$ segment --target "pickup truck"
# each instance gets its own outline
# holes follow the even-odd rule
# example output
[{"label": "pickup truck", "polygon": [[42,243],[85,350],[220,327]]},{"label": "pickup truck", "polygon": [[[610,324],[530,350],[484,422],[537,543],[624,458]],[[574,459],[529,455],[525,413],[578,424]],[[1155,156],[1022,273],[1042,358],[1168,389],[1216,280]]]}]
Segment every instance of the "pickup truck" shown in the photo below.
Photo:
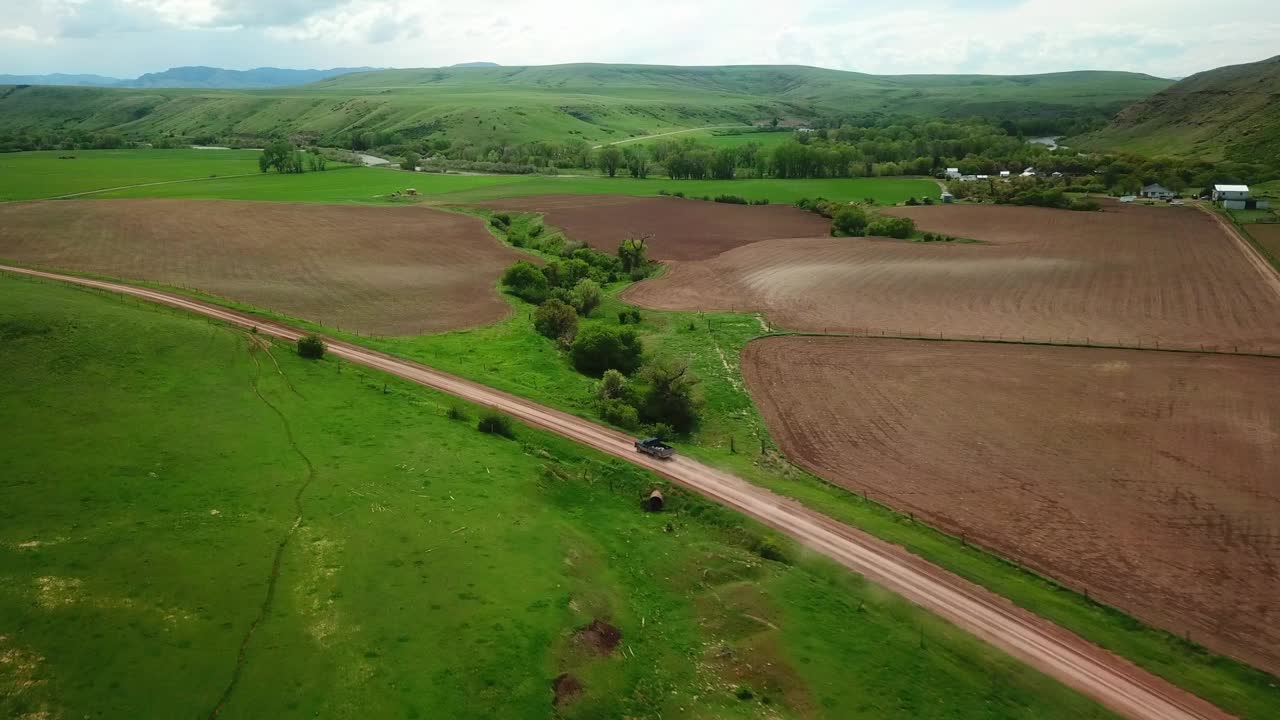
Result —
[{"label": "pickup truck", "polygon": [[634,444],[637,451],[644,453],[659,459],[669,459],[675,455],[675,449],[656,438],[642,439],[636,440]]}]

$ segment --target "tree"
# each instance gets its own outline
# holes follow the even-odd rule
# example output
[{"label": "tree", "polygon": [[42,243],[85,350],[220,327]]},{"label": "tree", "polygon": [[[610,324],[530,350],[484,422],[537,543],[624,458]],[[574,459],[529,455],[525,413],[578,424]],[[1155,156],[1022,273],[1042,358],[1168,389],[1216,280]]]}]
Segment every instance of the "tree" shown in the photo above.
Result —
[{"label": "tree", "polygon": [[401,169],[415,172],[420,161],[420,156],[416,153],[411,151],[405,153],[401,163],[400,164]]},{"label": "tree", "polygon": [[880,216],[871,221],[864,232],[868,235],[879,237],[888,237],[898,239],[909,239],[915,231],[915,222],[908,218]]},{"label": "tree", "polygon": [[553,298],[548,300],[538,307],[534,314],[534,327],[542,336],[568,344],[572,343],[577,334],[578,326],[578,318],[574,308],[559,300]]},{"label": "tree", "polygon": [[589,316],[593,310],[601,304],[603,298],[601,289],[596,282],[588,278],[584,278],[575,285],[571,293],[572,303],[578,314],[585,317]]},{"label": "tree", "polygon": [[303,157],[301,151],[286,141],[274,141],[265,147],[259,159],[259,170],[264,173],[273,168],[280,173],[304,173]]},{"label": "tree", "polygon": [[623,151],[623,157],[626,165],[632,177],[640,179],[647,178],[649,170],[649,155],[643,146],[629,145]]},{"label": "tree", "polygon": [[866,211],[860,206],[847,204],[838,208],[832,216],[832,236],[859,237],[865,235],[869,221]]},{"label": "tree", "polygon": [[597,166],[610,177],[615,177],[620,166],[621,166],[623,157],[622,152],[616,145],[607,145],[600,149],[597,155]]},{"label": "tree", "polygon": [[702,401],[695,390],[701,381],[689,370],[688,363],[668,357],[662,357],[645,366],[642,375],[645,382],[645,388],[640,400],[639,413],[641,419],[648,423],[660,423],[668,425],[681,433],[687,433],[696,425]]},{"label": "tree", "polygon": [[314,334],[309,334],[298,339],[297,344],[297,352],[299,356],[308,359],[322,359],[326,351],[326,345],[320,337]]},{"label": "tree", "polygon": [[620,371],[611,369],[604,372],[596,389],[596,398],[602,401],[615,400],[623,398],[627,389],[626,378]]},{"label": "tree", "polygon": [[571,356],[574,366],[583,373],[594,376],[600,376],[607,370],[614,369],[625,375],[635,372],[641,365],[643,347],[637,333],[633,329],[602,326],[587,328],[579,333],[571,348]]},{"label": "tree", "polygon": [[508,268],[504,273],[502,280],[503,285],[518,297],[532,303],[539,303],[547,297],[549,286],[546,277],[538,267],[527,261],[519,261]]},{"label": "tree", "polygon": [[632,273],[646,269],[648,265],[647,250],[647,240],[652,236],[642,236],[625,239],[621,244],[618,251],[618,258],[621,263],[623,272]]}]

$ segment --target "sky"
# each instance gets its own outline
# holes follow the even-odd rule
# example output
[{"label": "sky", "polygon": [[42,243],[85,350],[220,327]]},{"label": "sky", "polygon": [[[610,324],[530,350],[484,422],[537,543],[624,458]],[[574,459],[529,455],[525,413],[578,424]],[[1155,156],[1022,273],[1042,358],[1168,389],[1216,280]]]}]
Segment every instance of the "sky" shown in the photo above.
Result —
[{"label": "sky", "polygon": [[234,68],[435,67],[476,60],[518,65],[593,62],[699,65],[744,64],[800,64],[880,74],[925,73],[1021,74],[1086,69],[1130,70],[1169,78],[1280,55],[1280,21],[1272,0],[1237,0],[1227,4],[1182,0],[913,0],[909,2],[802,0],[648,0],[639,3],[598,0],[220,0],[0,0],[0,74],[91,73],[125,78],[187,64]]}]

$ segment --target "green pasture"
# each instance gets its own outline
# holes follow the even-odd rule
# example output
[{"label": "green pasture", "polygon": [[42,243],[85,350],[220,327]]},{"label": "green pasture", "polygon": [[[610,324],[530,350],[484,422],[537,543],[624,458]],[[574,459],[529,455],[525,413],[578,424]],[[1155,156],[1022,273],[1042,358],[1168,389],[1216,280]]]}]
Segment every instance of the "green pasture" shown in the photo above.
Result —
[{"label": "green pasture", "polygon": [[296,175],[266,174],[240,178],[221,178],[198,182],[134,188],[105,193],[93,197],[120,198],[158,197],[321,202],[388,202],[387,195],[414,187],[419,193],[421,201],[456,204],[504,198],[556,194],[610,194],[653,196],[664,190],[694,197],[734,194],[753,200],[764,199],[777,203],[791,203],[803,197],[824,197],[834,200],[849,201],[872,197],[882,204],[897,204],[911,197],[939,196],[938,186],[931,180],[912,178],[801,179],[692,180],[609,178],[601,176],[479,175],[412,173],[381,168],[347,168]]},{"label": "green pasture", "polygon": [[0,202],[18,200],[37,199],[139,184],[254,173],[258,171],[257,160],[260,153],[246,150],[96,150],[28,152],[0,154]]},{"label": "green pasture", "polygon": [[[0,713],[7,717],[204,718],[456,718],[1112,718],[1099,707],[914,607],[718,506],[665,485],[649,474],[541,432],[518,426],[511,441],[475,431],[476,410],[433,392],[334,360],[302,361],[289,348],[204,320],[122,297],[0,275],[0,455],[6,459],[0,501]],[[621,630],[619,647],[604,655],[579,639],[577,630],[599,618]],[[570,672],[583,687],[576,700],[553,709],[552,681]],[[654,486],[667,490],[667,512],[646,515],[638,502]],[[451,406],[468,419],[448,419]]]}]

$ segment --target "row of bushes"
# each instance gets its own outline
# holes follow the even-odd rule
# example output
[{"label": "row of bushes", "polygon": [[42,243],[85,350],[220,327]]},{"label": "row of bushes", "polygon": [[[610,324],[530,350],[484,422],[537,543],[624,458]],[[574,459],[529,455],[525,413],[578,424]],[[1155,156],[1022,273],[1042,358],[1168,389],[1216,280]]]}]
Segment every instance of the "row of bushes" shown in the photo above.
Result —
[{"label": "row of bushes", "polygon": [[[766,199],[749,200],[740,196],[728,194],[722,194],[714,197],[708,195],[689,197],[692,199],[726,204],[749,205],[758,206],[769,205],[770,201]],[[657,195],[681,198],[687,198],[686,194],[682,191],[670,192],[664,189],[660,189]]]}]

